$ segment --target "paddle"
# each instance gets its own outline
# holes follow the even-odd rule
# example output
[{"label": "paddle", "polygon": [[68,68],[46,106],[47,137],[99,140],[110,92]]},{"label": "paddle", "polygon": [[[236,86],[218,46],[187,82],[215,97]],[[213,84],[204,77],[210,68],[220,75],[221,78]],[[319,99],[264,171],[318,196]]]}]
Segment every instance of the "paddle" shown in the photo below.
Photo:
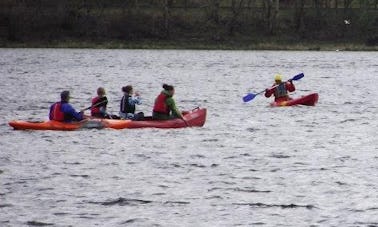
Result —
[{"label": "paddle", "polygon": [[185,121],[184,116],[182,113],[180,119],[185,123],[186,127],[190,127],[190,126],[186,120]]},{"label": "paddle", "polygon": [[187,127],[191,127],[190,126],[187,121],[183,118],[182,119]]},{"label": "paddle", "polygon": [[[255,94],[253,93],[249,93],[245,96],[243,97],[243,101],[246,102],[248,102],[252,100],[258,95],[265,92],[265,90],[262,91]],[[295,80],[295,81],[300,79],[304,77],[304,75],[305,74],[301,73],[297,75],[296,75],[292,78],[289,80],[285,82],[288,82],[294,80]],[[279,86],[277,85],[272,88]],[[284,81],[283,83],[285,83]]]},{"label": "paddle", "polygon": [[[184,119],[184,115],[182,111],[181,114],[182,112],[182,118],[181,118],[184,122],[187,127],[191,127],[188,122]],[[197,108],[192,109],[192,111],[189,111],[185,114],[192,112],[194,110],[199,109],[199,107],[195,107]]]},{"label": "paddle", "polygon": [[99,106],[100,105],[106,102],[107,102],[107,100],[103,100],[103,101],[97,103],[93,105],[88,107],[81,110],[79,111],[81,112],[85,112],[83,111],[88,110],[92,108],[93,107]]}]

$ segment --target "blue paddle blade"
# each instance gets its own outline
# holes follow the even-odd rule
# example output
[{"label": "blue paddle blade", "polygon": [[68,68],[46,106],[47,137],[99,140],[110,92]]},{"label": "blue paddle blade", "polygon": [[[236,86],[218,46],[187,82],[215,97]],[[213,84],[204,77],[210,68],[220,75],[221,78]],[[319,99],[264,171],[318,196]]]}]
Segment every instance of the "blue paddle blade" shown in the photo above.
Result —
[{"label": "blue paddle blade", "polygon": [[292,78],[292,80],[298,80],[304,77],[304,75],[305,74],[301,73],[297,75]]},{"label": "blue paddle blade", "polygon": [[248,93],[247,95],[243,97],[243,101],[246,102],[248,102],[255,98],[256,95],[252,93]]}]

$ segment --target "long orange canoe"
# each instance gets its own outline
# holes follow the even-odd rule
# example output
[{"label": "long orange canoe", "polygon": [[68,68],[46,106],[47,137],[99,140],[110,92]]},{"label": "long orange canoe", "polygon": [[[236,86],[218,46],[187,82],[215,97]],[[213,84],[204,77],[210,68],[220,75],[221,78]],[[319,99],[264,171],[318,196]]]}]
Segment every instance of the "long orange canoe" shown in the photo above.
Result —
[{"label": "long orange canoe", "polygon": [[146,120],[140,121],[125,120],[107,119],[86,119],[82,121],[78,122],[69,123],[54,121],[24,121],[18,120],[10,121],[9,124],[12,127],[17,130],[61,130],[66,131],[82,129],[95,128],[99,129],[104,128],[121,129],[144,128],[173,128],[196,127],[202,127],[206,120],[206,116],[207,112],[206,108],[197,108],[184,115],[184,120],[180,119],[162,120],[153,120],[147,117]]}]

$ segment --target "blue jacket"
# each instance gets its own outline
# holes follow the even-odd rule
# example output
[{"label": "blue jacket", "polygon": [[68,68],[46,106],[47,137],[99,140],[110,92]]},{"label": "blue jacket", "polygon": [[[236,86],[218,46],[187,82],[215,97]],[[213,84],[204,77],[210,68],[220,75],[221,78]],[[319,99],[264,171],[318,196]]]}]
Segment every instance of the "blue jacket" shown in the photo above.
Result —
[{"label": "blue jacket", "polygon": [[140,96],[138,96],[124,95],[121,100],[120,109],[120,114],[121,118],[133,118],[135,113],[135,105],[140,105],[142,102]]},{"label": "blue jacket", "polygon": [[[79,121],[83,120],[83,113],[79,112],[76,112],[75,110],[69,103],[65,102],[61,102],[61,106],[60,110],[64,115],[64,121],[66,122],[70,122],[74,120]],[[54,120],[52,118],[52,116],[54,116],[53,112],[54,110],[54,106],[58,103],[54,103],[50,108],[50,112],[49,116],[50,120]]]}]

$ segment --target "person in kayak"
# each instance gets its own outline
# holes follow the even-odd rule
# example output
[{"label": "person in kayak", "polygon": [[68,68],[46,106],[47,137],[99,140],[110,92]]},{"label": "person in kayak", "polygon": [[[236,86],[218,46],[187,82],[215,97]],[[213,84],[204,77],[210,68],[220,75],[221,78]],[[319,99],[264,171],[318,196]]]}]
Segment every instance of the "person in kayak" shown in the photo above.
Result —
[{"label": "person in kayak", "polygon": [[61,101],[59,102],[54,103],[50,108],[49,119],[52,120],[64,122],[79,121],[83,120],[84,119],[83,114],[83,112],[76,112],[74,108],[69,104],[70,95],[70,91],[64,91],[62,92],[61,93]]},{"label": "person in kayak", "polygon": [[178,109],[173,98],[175,91],[174,87],[171,85],[163,84],[163,91],[159,94],[155,100],[155,101],[153,109],[153,119],[160,120],[166,120],[170,119],[179,118],[183,119],[183,115],[182,114]]},{"label": "person in kayak", "polygon": [[106,96],[105,97],[106,93],[105,90],[103,87],[99,87],[97,90],[97,94],[98,96],[93,98],[92,100],[91,115],[92,117],[103,118],[110,118],[106,111],[108,100]]},{"label": "person in kayak", "polygon": [[265,91],[265,97],[269,98],[273,94],[275,98],[275,102],[287,101],[291,99],[288,94],[288,92],[292,92],[295,91],[295,87],[292,81],[293,80],[290,80],[286,82],[282,82],[282,75],[278,74],[276,74],[274,78],[275,82],[272,86],[271,88],[267,88]]},{"label": "person in kayak", "polygon": [[142,120],[144,119],[144,114],[143,112],[135,113],[136,107],[136,105],[140,105],[142,103],[141,98],[139,93],[137,92],[134,93],[133,87],[130,85],[128,85],[121,88],[124,94],[121,100],[120,107],[120,115],[121,119]]}]

